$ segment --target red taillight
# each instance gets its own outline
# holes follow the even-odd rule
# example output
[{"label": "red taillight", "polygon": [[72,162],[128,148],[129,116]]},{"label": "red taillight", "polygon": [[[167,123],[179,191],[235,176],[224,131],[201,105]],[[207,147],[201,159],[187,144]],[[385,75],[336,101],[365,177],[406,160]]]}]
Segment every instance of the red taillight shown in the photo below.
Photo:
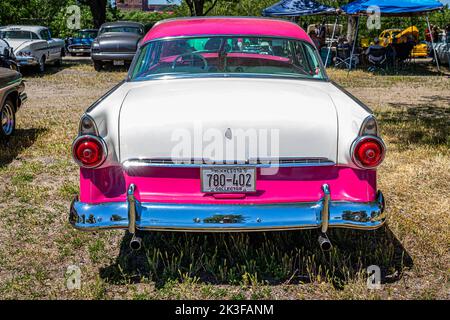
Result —
[{"label": "red taillight", "polygon": [[361,167],[368,168],[373,168],[379,165],[383,161],[385,152],[385,146],[381,139],[377,137],[371,136],[364,136],[355,141],[353,149],[353,158],[356,164]]},{"label": "red taillight", "polygon": [[74,159],[80,166],[90,168],[96,167],[102,164],[106,157],[106,147],[103,141],[99,137],[86,135],[78,137],[74,142],[72,149]]}]

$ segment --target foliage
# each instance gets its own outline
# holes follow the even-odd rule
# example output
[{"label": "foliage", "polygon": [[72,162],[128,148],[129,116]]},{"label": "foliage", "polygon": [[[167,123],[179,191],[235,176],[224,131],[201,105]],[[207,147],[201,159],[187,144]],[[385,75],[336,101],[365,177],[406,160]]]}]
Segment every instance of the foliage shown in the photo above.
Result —
[{"label": "foliage", "polygon": [[[67,16],[66,7],[77,3],[81,9],[81,28],[90,28],[94,26],[94,18],[92,14],[92,1],[83,0],[0,0],[0,25],[17,24],[29,24],[50,26],[54,35],[60,37],[65,37],[73,34],[73,30],[67,29]],[[199,15],[226,16],[260,16],[263,9],[274,4],[278,0],[183,0],[180,6],[175,7],[171,12],[122,11],[116,8],[112,8],[108,5],[106,9],[106,21],[128,20],[141,22],[150,27],[157,21],[172,17],[187,16],[195,14]],[[421,37],[423,38],[426,22],[424,16],[415,16],[410,18],[406,17],[382,17],[381,24],[381,30],[368,30],[365,17],[361,17],[359,37],[375,37],[383,30],[389,28],[406,28],[412,24],[417,26],[421,32]],[[430,23],[442,27],[450,22],[450,11],[447,7],[444,11],[430,13]],[[302,17],[296,20],[301,26],[319,23],[324,20],[328,23],[334,23],[335,16],[314,16]],[[350,0],[320,0],[321,3],[336,7],[346,4]],[[343,16],[339,19],[346,33],[347,26],[347,16]],[[102,4],[102,0],[97,0],[96,4]]]},{"label": "foliage", "polygon": [[277,1],[269,0],[243,0],[239,1],[222,1],[212,10],[211,15],[224,16],[260,16],[263,9],[275,3]]},{"label": "foliage", "polygon": [[[66,8],[71,5],[76,5],[78,1],[74,0],[67,0],[65,6],[61,8],[51,21],[49,25],[55,37],[65,38],[74,35],[77,30],[70,29],[67,24],[68,18],[69,20],[72,13],[68,13]],[[88,6],[83,5],[79,5],[81,10],[81,14],[80,29],[93,28],[93,22],[92,15],[90,10]]]},{"label": "foliage", "polygon": [[133,21],[141,22],[142,23],[147,26],[147,30],[151,27],[157,22],[161,20],[170,18],[174,17],[174,14],[170,12],[152,12],[132,11],[128,11],[126,12],[120,12],[120,20]]},{"label": "foliage", "polygon": [[17,24],[34,24],[36,25],[41,24],[48,25],[61,8],[66,6],[67,0],[50,0],[46,1],[42,0],[0,0],[0,25]]}]

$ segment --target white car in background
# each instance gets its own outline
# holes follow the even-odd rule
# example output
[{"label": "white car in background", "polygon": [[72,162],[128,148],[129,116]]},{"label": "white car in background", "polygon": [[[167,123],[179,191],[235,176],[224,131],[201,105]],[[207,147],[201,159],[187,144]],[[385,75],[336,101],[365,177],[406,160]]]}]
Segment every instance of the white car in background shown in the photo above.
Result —
[{"label": "white car in background", "polygon": [[443,34],[439,35],[438,42],[434,43],[434,47],[436,51],[437,59],[438,57],[439,64],[450,66],[450,33],[445,34],[444,32]]},{"label": "white car in background", "polygon": [[51,33],[47,27],[39,26],[24,26],[14,25],[0,28],[0,38],[5,39],[13,49],[17,62],[21,67],[32,66],[37,68],[39,72],[45,72],[45,65],[52,62],[57,65],[61,64],[64,53],[65,44],[64,40],[51,37]]}]

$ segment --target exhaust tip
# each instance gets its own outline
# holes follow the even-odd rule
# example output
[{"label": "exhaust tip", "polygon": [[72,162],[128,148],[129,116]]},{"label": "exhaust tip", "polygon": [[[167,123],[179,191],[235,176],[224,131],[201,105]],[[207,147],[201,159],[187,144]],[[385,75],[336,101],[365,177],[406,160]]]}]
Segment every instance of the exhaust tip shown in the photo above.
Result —
[{"label": "exhaust tip", "polygon": [[319,245],[320,247],[323,251],[327,251],[331,250],[332,246],[332,245],[328,237],[325,233],[322,233],[318,238]]},{"label": "exhaust tip", "polygon": [[133,238],[131,240],[129,245],[131,250],[136,251],[140,250],[142,246],[142,239],[139,237],[133,236]]}]

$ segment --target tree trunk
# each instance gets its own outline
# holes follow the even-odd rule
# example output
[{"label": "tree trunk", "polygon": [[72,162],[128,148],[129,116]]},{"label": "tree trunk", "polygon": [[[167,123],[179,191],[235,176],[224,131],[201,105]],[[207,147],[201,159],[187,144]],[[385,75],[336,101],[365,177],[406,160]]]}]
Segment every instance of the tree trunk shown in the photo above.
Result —
[{"label": "tree trunk", "polygon": [[106,22],[106,12],[107,0],[81,0],[80,3],[88,5],[92,14],[94,27],[98,29],[102,24]]},{"label": "tree trunk", "polygon": [[[189,8],[191,16],[204,16],[208,14],[215,6],[217,4],[218,0],[213,0],[209,1],[205,0],[186,0],[186,2]],[[205,4],[206,2],[210,2],[210,6],[205,10]]]}]

